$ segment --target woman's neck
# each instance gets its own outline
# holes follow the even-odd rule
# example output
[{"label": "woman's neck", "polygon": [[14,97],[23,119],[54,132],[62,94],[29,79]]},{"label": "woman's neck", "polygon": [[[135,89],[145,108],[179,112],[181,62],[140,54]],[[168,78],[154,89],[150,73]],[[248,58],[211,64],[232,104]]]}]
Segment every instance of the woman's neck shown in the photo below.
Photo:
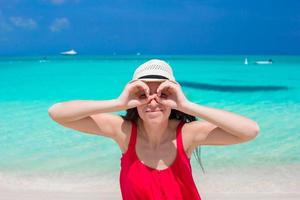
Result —
[{"label": "woman's neck", "polygon": [[156,150],[162,144],[166,142],[170,137],[168,133],[169,133],[169,120],[163,121],[160,123],[150,123],[139,119],[138,122],[138,126],[139,130],[138,132],[148,143],[151,149]]}]

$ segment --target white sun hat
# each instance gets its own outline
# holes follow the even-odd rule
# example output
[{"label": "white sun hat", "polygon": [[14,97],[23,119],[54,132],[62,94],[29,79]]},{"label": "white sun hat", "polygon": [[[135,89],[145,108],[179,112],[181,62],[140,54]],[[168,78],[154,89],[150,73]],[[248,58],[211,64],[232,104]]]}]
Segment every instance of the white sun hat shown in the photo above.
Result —
[{"label": "white sun hat", "polygon": [[132,81],[137,80],[142,80],[146,82],[150,82],[157,81],[162,82],[166,80],[176,81],[175,80],[175,78],[173,74],[173,71],[170,65],[164,61],[162,60],[156,59],[152,59],[140,65],[135,71],[133,75]]}]

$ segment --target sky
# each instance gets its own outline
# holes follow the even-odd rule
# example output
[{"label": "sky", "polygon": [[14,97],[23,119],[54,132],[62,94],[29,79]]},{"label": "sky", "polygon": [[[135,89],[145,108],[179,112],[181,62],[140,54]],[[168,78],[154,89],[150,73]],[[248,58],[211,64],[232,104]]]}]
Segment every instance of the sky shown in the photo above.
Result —
[{"label": "sky", "polygon": [[191,54],[195,55],[210,54],[236,54],[243,55],[257,54],[261,55],[270,54],[300,54],[300,1],[295,0],[155,0],[79,0],[0,0],[0,56],[21,55],[55,55],[62,51],[74,49],[81,55],[133,55],[139,52],[143,54]]}]

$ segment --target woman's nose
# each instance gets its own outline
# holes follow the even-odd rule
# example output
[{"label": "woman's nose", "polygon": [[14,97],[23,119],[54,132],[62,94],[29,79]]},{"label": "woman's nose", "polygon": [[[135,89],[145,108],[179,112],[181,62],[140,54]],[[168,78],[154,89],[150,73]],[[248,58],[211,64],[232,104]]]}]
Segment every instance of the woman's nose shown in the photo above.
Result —
[{"label": "woman's nose", "polygon": [[158,104],[156,97],[157,97],[157,94],[156,93],[149,96],[150,101],[149,99],[149,104]]}]

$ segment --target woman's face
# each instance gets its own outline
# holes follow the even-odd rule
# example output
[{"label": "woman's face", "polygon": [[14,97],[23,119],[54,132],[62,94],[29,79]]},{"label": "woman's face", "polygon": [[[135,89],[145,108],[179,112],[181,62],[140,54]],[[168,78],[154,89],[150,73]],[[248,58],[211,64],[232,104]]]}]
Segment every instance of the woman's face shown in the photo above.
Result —
[{"label": "woman's face", "polygon": [[[168,119],[170,115],[171,111],[171,107],[162,105],[162,104],[158,102],[155,98],[157,95],[157,89],[161,82],[145,82],[148,86],[150,90],[149,99],[148,103],[145,104],[140,106],[137,106],[137,110],[140,117],[143,121],[160,122]],[[161,98],[165,98],[166,94],[162,91],[160,99]],[[140,97],[141,98],[147,98],[145,94],[143,92]]]}]

